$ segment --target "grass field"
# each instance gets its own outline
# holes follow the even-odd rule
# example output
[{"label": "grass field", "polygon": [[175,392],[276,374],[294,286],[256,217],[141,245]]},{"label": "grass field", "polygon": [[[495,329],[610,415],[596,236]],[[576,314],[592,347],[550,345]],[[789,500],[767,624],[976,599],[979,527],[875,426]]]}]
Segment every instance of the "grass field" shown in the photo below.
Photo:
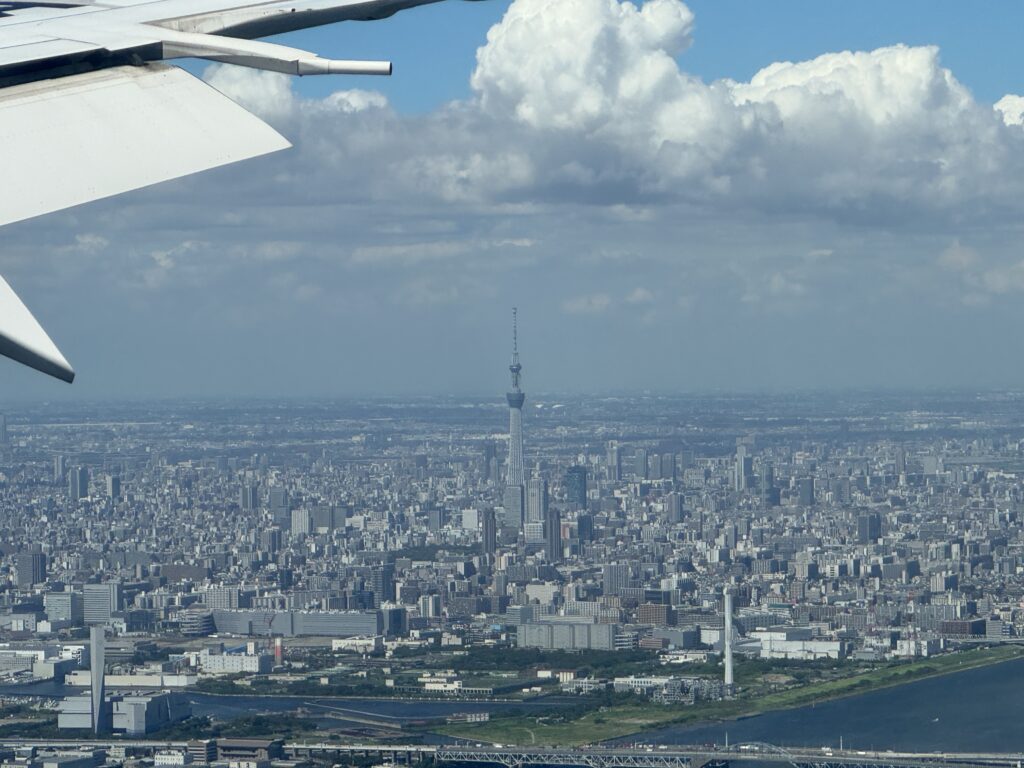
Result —
[{"label": "grass field", "polygon": [[588,744],[625,736],[672,724],[691,724],[729,719],[772,711],[803,706],[928,678],[1003,662],[1024,655],[1024,649],[1016,646],[1001,646],[949,654],[915,662],[890,664],[866,671],[858,671],[845,676],[769,692],[751,686],[737,699],[682,708],[645,703],[625,704],[589,712],[574,719],[566,719],[556,714],[543,717],[521,716],[491,719],[488,723],[451,725],[436,729],[439,733],[483,742],[522,745],[546,745],[569,746]]}]

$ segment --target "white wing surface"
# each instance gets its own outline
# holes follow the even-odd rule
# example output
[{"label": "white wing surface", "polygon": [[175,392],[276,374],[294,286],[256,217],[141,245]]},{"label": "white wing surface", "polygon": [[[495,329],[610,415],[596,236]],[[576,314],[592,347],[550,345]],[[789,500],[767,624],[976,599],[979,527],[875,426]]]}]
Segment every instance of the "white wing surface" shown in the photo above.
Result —
[{"label": "white wing surface", "polygon": [[74,380],[75,374],[70,365],[40,325],[4,279],[0,278],[0,354],[39,371],[70,383]]},{"label": "white wing surface", "polygon": [[[325,59],[305,51],[253,39],[339,21],[380,19],[412,7],[441,0],[95,0],[0,0],[0,226],[283,149],[290,145],[280,134],[209,86],[163,61],[191,57],[298,75],[391,75],[391,63]],[[0,354],[69,382],[75,375],[63,356],[8,285],[0,277]]]},{"label": "white wing surface", "polygon": [[0,179],[0,221],[2,225],[286,148],[290,144],[277,132],[214,89],[179,68],[158,64],[135,67],[118,67],[51,81],[31,83],[0,90]]}]

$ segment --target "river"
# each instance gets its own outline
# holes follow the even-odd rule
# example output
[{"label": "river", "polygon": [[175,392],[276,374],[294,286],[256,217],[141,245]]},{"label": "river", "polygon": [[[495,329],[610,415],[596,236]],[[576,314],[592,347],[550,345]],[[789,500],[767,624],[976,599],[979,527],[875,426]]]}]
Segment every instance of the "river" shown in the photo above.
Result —
[{"label": "river", "polygon": [[[866,749],[1024,752],[1024,729],[1020,725],[1024,709],[1024,658],[790,710],[777,711],[726,723],[670,727],[620,739],[620,743],[634,742],[676,744],[768,742],[782,746],[840,746]],[[541,711],[567,702],[564,698],[529,702],[427,701],[258,696],[217,696],[187,691],[194,713],[224,720],[260,713],[284,713],[301,707],[314,717],[320,709],[311,703],[404,720],[442,717],[459,712]],[[50,685],[0,687],[0,692],[60,696],[69,690]]]},{"label": "river", "polygon": [[839,746],[840,738],[846,748],[921,751],[955,751],[1024,752],[1024,728],[1020,727],[1024,708],[1024,658],[800,708],[773,712],[722,724],[670,727],[627,738],[621,742],[641,741],[646,743],[685,744],[759,742],[767,742],[782,746]]}]

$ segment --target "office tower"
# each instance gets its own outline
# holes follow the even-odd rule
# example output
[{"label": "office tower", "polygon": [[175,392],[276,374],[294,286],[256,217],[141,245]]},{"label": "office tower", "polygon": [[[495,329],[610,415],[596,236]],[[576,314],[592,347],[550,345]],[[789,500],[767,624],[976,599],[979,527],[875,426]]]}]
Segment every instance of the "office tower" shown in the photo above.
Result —
[{"label": "office tower", "polygon": [[724,592],[724,619],[723,642],[724,664],[724,681],[727,695],[731,695],[734,684],[733,661],[733,596],[730,587],[725,587]]},{"label": "office tower", "polygon": [[88,486],[89,484],[89,476],[88,469],[84,467],[79,467],[69,472],[69,499],[73,503],[89,496]]},{"label": "office tower", "polygon": [[907,466],[906,457],[906,450],[902,448],[897,449],[895,459],[895,470],[897,475],[901,475],[906,473]]},{"label": "office tower", "polygon": [[861,514],[858,518],[858,544],[864,545],[876,542],[881,535],[881,519],[878,513]]},{"label": "office tower", "polygon": [[484,443],[481,468],[481,474],[485,482],[491,483],[495,481],[497,477],[497,469],[498,463],[497,450],[497,446],[495,442],[489,440]]},{"label": "office tower", "polygon": [[577,535],[580,540],[586,542],[593,541],[594,533],[594,519],[592,515],[588,514],[582,514],[577,517]]},{"label": "office tower", "polygon": [[606,453],[606,469],[609,482],[621,482],[622,474],[620,449],[614,441],[608,443]]},{"label": "office tower", "polygon": [[44,598],[44,608],[49,621],[67,621],[77,626],[84,622],[84,611],[82,594],[74,592],[66,591],[62,592],[45,593]]},{"label": "office tower", "polygon": [[7,427],[7,419],[6,414],[0,413],[0,445],[4,446],[9,445],[9,437]]},{"label": "office tower", "polygon": [[629,564],[606,564],[603,566],[602,579],[602,587],[604,595],[616,595],[621,593],[624,589],[628,588],[630,581]]},{"label": "office tower", "polygon": [[633,473],[636,480],[644,480],[648,478],[648,451],[644,448],[636,448],[634,454],[634,464]]},{"label": "office tower", "polygon": [[581,466],[573,466],[568,469],[565,476],[566,498],[567,503],[582,508],[586,508],[587,504],[587,484],[588,472],[586,468]]},{"label": "office tower", "polygon": [[549,500],[547,482],[543,477],[535,476],[529,480],[527,499],[526,522],[544,522],[547,518],[547,514],[549,506]]},{"label": "office tower", "polygon": [[271,554],[275,554],[282,548],[283,538],[281,528],[274,527],[263,530],[260,534],[260,549]]},{"label": "office tower", "polygon": [[444,510],[440,508],[434,507],[427,510],[428,525],[428,529],[434,533],[443,529],[445,523]]},{"label": "office tower", "polygon": [[312,531],[312,517],[309,509],[303,508],[291,510],[290,518],[291,530],[292,535],[309,535]]},{"label": "office tower", "polygon": [[53,470],[53,480],[60,483],[64,478],[66,472],[65,459],[63,455],[54,455]]},{"label": "office tower", "polygon": [[106,485],[107,495],[110,500],[115,501],[119,500],[121,496],[121,480],[119,476],[115,475],[108,475],[106,479]]},{"label": "office tower", "polygon": [[505,500],[506,524],[522,529],[524,520],[525,468],[523,450],[522,412],[525,396],[521,389],[521,375],[522,367],[519,360],[518,345],[517,309],[513,308],[513,347],[512,362],[509,368],[511,374],[512,388],[507,394],[507,400],[509,407],[509,445]]},{"label": "office tower", "polygon": [[269,508],[273,518],[277,524],[287,524],[289,516],[289,497],[287,489],[279,486],[274,486],[269,489]]},{"label": "office tower", "polygon": [[483,553],[492,555],[496,552],[497,540],[497,526],[495,513],[493,509],[484,509],[482,517],[482,537]]},{"label": "office tower", "polygon": [[99,584],[86,584],[83,588],[84,620],[86,624],[104,624],[110,621],[112,614],[122,609],[121,583],[117,582],[104,582]]},{"label": "office tower", "polygon": [[747,451],[746,446],[742,445],[737,447],[734,474],[735,472],[735,490],[741,492],[747,489],[750,477],[753,473],[753,458],[747,455]]},{"label": "office tower", "polygon": [[661,479],[671,480],[675,480],[677,476],[677,462],[675,453],[667,452],[669,453],[662,454],[660,464],[660,475]]},{"label": "office tower", "polygon": [[683,500],[681,495],[673,492],[666,495],[664,501],[666,521],[671,524],[676,524],[682,522],[683,518]]},{"label": "office tower", "polygon": [[390,563],[385,563],[371,570],[368,587],[374,594],[375,607],[379,607],[383,602],[394,602],[396,597],[395,588],[395,566]]},{"label": "office tower", "polygon": [[561,561],[563,554],[563,549],[561,533],[561,520],[559,512],[556,507],[549,507],[546,513],[545,520],[545,552],[549,563],[556,563]]},{"label": "office tower", "polygon": [[441,599],[439,595],[433,594],[421,596],[418,601],[420,616],[424,618],[439,618],[441,615]]},{"label": "office tower", "polygon": [[761,466],[761,478],[760,485],[762,496],[762,502],[766,507],[768,504],[768,500],[774,487],[774,468],[772,464],[768,462],[763,462]]},{"label": "office tower", "polygon": [[814,478],[800,478],[798,482],[798,502],[800,506],[814,506]]},{"label": "office tower", "polygon": [[312,531],[318,533],[330,533],[335,530],[344,529],[346,524],[346,517],[347,509],[344,507],[337,507],[333,505],[322,504],[314,507],[311,511],[311,523]]},{"label": "office tower", "polygon": [[99,735],[108,731],[105,714],[105,629],[101,626],[95,626],[90,629],[90,659],[91,681],[91,711],[94,734]]},{"label": "office tower", "polygon": [[648,453],[647,465],[648,469],[647,474],[647,478],[651,480],[657,480],[661,479],[661,456],[656,453]]},{"label": "office tower", "polygon": [[252,511],[258,508],[259,504],[258,499],[258,486],[255,484],[246,483],[241,487],[239,502],[240,506],[243,511]]},{"label": "office tower", "polygon": [[40,552],[20,553],[16,559],[16,581],[19,588],[29,588],[34,585],[45,582],[47,574],[47,559],[45,554]]}]

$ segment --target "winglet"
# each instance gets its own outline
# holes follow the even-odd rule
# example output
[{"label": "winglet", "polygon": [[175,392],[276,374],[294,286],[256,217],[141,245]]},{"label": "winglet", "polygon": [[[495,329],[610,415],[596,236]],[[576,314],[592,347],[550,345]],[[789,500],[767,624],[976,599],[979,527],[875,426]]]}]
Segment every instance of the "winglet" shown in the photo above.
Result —
[{"label": "winglet", "polygon": [[3,277],[0,277],[0,354],[39,371],[69,383],[74,380],[75,373],[65,358],[34,317]]}]

